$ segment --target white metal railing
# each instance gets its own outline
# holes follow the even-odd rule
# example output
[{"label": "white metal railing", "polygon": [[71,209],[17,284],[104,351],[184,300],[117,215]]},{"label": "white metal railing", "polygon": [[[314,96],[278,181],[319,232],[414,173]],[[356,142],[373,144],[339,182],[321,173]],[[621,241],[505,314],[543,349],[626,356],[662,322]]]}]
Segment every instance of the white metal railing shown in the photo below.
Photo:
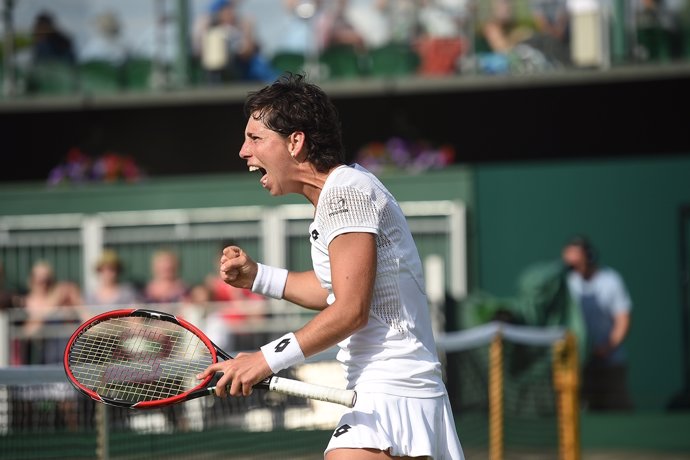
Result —
[{"label": "white metal railing", "polygon": [[[313,218],[313,206],[304,204],[270,207],[254,206],[111,212],[88,214],[74,214],[0,216],[0,258],[5,264],[6,279],[25,280],[35,259],[48,257],[70,259],[57,264],[56,273],[61,270],[73,270],[62,277],[81,280],[81,287],[85,292],[96,285],[96,274],[92,269],[103,248],[113,244],[122,249],[145,247],[148,251],[156,244],[175,242],[181,245],[197,242],[222,241],[228,236],[253,241],[257,248],[256,259],[273,266],[287,266],[292,243],[305,241],[308,224]],[[467,294],[466,218],[464,204],[458,201],[457,200],[400,202],[415,240],[432,241],[431,249],[419,249],[427,274],[427,287],[437,329],[443,329],[443,316],[439,310],[446,292],[459,299]],[[295,309],[283,302],[270,299],[264,309],[269,314],[254,326],[266,334],[283,328],[294,329],[297,321],[304,320],[304,313],[294,314]],[[0,315],[0,337],[19,337],[20,331],[2,329],[20,318],[9,315],[21,315],[20,311]],[[10,352],[6,340],[0,338],[0,365],[7,365]],[[297,255],[309,258],[308,253]],[[238,327],[249,328],[248,323]]]},{"label": "white metal railing", "polygon": [[[206,239],[224,239],[228,234],[256,238],[260,241],[262,262],[276,266],[285,266],[288,247],[287,237],[294,236],[290,223],[310,220],[313,216],[313,208],[309,205],[285,205],[274,207],[249,206],[237,207],[134,211],[87,214],[67,214],[0,216],[0,252],[11,248],[19,251],[23,249],[73,246],[81,249],[81,283],[84,290],[95,286],[95,273],[90,269],[107,244],[152,243]],[[467,289],[465,230],[465,206],[456,200],[401,202],[414,235],[434,233],[448,240],[450,251],[447,258],[450,284],[448,288],[455,296],[463,296]],[[6,266],[7,277],[23,281],[27,273],[12,273],[12,267]]]}]

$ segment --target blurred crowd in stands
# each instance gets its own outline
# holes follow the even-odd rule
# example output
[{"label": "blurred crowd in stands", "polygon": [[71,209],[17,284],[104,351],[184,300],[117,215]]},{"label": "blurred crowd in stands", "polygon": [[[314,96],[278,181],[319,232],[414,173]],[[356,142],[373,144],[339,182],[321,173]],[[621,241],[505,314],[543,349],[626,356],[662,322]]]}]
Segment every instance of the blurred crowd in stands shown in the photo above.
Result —
[{"label": "blurred crowd in stands", "polygon": [[[517,74],[576,67],[597,68],[609,66],[616,59],[634,63],[682,60],[690,57],[690,0],[681,0],[307,0],[276,0],[271,16],[257,9],[260,2],[253,0],[204,0],[199,10],[162,12],[156,21],[172,23],[189,39],[177,49],[178,58],[164,60],[162,52],[147,56],[136,52],[128,43],[123,32],[131,18],[121,16],[113,10],[102,10],[91,21],[95,31],[86,43],[75,43],[74,32],[62,26],[59,0],[51,10],[39,11],[29,32],[18,30],[12,46],[3,45],[5,56],[11,51],[15,58],[4,62],[5,87],[10,74],[21,92],[95,92],[197,85],[201,86],[243,82],[269,82],[285,71],[304,71],[316,79],[410,76],[443,76],[467,74]],[[273,42],[267,43],[264,23],[272,16]],[[5,2],[6,17],[11,17],[10,5],[14,2]],[[10,24],[5,24],[3,38],[6,43]]]},{"label": "blurred crowd in stands", "polygon": [[124,275],[126,266],[115,250],[105,249],[93,267],[97,281],[93,287],[82,286],[80,282],[60,278],[51,262],[45,259],[36,259],[27,275],[26,286],[11,288],[5,285],[3,264],[0,259],[0,313],[11,313],[10,317],[2,319],[10,321],[10,337],[0,337],[0,341],[9,339],[9,365],[37,364],[57,364],[62,362],[62,356],[69,337],[79,324],[98,313],[119,308],[153,308],[176,314],[201,327],[221,348],[234,350],[249,346],[246,340],[249,336],[236,327],[244,322],[263,317],[265,313],[265,298],[249,290],[235,288],[223,282],[218,274],[210,271],[200,283],[190,283],[182,278],[180,255],[173,248],[159,247],[152,255],[150,261],[150,278],[140,282],[129,281]]}]

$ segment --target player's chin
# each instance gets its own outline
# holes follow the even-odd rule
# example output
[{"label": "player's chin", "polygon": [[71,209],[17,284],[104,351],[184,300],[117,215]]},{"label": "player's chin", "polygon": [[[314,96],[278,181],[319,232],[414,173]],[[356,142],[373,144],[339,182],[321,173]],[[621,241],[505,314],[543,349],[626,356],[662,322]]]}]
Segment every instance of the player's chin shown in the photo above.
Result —
[{"label": "player's chin", "polygon": [[280,196],[282,196],[286,194],[281,187],[277,186],[272,186],[269,184],[266,188],[270,195],[275,197]]}]

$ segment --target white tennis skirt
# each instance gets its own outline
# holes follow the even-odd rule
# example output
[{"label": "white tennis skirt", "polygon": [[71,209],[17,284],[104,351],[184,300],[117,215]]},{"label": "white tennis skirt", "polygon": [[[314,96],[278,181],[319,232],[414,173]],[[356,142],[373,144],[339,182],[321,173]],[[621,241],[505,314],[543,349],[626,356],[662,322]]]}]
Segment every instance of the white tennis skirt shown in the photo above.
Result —
[{"label": "white tennis skirt", "polygon": [[430,457],[434,460],[464,460],[464,456],[457,433],[449,401],[447,396],[431,398],[410,398],[378,393],[366,393],[358,392],[356,406],[344,414],[332,435],[325,452],[340,448],[370,448],[386,451],[393,456]]}]

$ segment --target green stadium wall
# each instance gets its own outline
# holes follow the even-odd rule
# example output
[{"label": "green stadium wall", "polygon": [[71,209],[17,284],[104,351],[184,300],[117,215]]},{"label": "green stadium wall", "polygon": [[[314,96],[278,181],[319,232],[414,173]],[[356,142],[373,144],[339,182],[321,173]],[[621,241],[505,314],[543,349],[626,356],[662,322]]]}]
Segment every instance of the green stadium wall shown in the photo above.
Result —
[{"label": "green stadium wall", "polygon": [[679,237],[679,207],[690,202],[690,156],[589,161],[570,161],[512,164],[496,164],[479,167],[475,170],[479,277],[481,288],[496,295],[512,295],[516,290],[517,276],[527,265],[558,258],[563,243],[572,235],[579,232],[589,234],[600,253],[600,261],[619,270],[626,282],[633,301],[632,326],[627,344],[630,358],[630,382],[635,404],[639,410],[662,409],[682,387],[682,344]]}]

